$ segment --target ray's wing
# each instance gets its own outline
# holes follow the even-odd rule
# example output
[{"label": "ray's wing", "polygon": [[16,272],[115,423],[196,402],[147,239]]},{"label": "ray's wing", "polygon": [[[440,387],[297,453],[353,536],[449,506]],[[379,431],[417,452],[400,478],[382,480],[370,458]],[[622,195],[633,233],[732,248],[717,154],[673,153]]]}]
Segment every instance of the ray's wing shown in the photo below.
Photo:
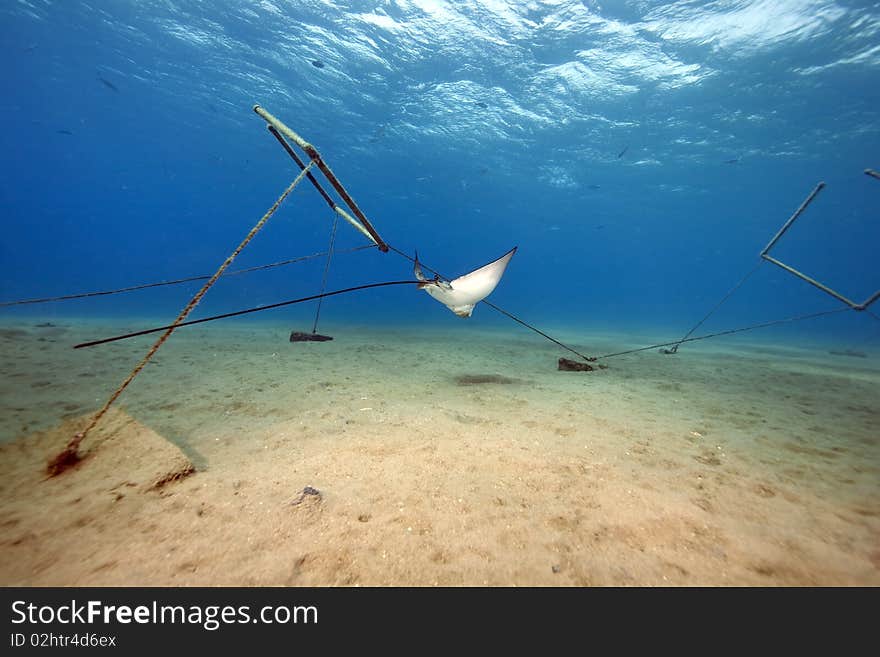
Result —
[{"label": "ray's wing", "polygon": [[490,294],[495,288],[503,275],[510,260],[518,248],[516,246],[504,255],[492,262],[450,282],[453,291],[459,293],[464,297],[473,298],[472,303],[476,303]]},{"label": "ray's wing", "polygon": [[427,285],[423,288],[433,297],[445,305],[453,312],[461,317],[469,317],[475,305],[491,293],[496,287],[517,247],[515,247],[496,260],[456,279],[444,286],[434,285]]},{"label": "ray's wing", "polygon": [[428,280],[424,275],[421,269],[419,262],[418,256],[418,252],[416,250],[414,261],[414,274],[415,278],[419,281],[423,281],[423,282]]}]

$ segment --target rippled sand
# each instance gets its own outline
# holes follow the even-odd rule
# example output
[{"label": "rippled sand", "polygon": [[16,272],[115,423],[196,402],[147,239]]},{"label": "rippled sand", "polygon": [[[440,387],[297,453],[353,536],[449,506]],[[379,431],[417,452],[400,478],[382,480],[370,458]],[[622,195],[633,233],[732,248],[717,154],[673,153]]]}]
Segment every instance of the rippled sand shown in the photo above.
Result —
[{"label": "rippled sand", "polygon": [[[556,359],[567,354],[525,332],[479,332],[468,327],[443,332],[328,326],[333,342],[290,344],[289,327],[235,324],[179,330],[83,446],[90,454],[76,469],[50,481],[43,478],[42,464],[110,394],[152,343],[149,337],[74,352],[70,344],[140,326],[57,321],[58,326],[6,323],[0,331],[0,490],[0,584],[24,585],[880,585],[880,357],[876,354],[828,354],[845,346],[806,350],[731,340],[696,344],[671,357],[649,352],[609,360],[610,369],[588,373],[557,372]],[[644,344],[633,337],[583,334],[562,335],[592,354]],[[307,485],[321,495],[301,495]]]}]

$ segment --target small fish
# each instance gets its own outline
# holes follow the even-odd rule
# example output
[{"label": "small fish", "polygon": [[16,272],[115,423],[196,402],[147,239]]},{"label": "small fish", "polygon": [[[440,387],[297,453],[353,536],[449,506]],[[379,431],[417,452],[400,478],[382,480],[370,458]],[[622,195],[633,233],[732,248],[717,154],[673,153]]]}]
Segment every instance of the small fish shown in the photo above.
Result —
[{"label": "small fish", "polygon": [[73,135],[74,133],[69,130],[64,129],[55,130],[57,134],[69,135]]},{"label": "small fish", "polygon": [[311,64],[315,67],[320,69],[325,67],[325,64],[320,60],[311,60]]},{"label": "small fish", "polygon": [[738,158],[732,158],[734,159],[729,159],[724,161],[723,163],[726,164],[736,164],[740,161],[739,160]]},{"label": "small fish", "polygon": [[626,153],[628,150],[628,146],[627,144],[619,154],[618,153],[617,159],[619,159],[623,157]]},{"label": "small fish", "polygon": [[100,75],[98,74],[97,79],[108,88],[117,93],[119,93],[118,87]]},{"label": "small fish", "polygon": [[484,102],[478,100],[475,104],[477,108],[483,109],[487,109],[488,105]]},{"label": "small fish", "polygon": [[587,188],[591,190],[597,190],[601,189],[601,186],[597,184],[591,184],[587,185]]}]

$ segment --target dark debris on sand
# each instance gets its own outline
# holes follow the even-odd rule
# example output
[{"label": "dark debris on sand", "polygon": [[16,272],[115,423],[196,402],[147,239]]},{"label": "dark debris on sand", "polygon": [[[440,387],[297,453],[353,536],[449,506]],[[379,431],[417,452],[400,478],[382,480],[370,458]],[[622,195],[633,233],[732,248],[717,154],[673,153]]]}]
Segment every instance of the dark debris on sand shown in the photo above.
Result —
[{"label": "dark debris on sand", "polygon": [[490,384],[512,384],[520,382],[516,379],[496,374],[466,374],[455,377],[456,384],[460,386],[468,386]]},{"label": "dark debris on sand", "polygon": [[311,486],[305,486],[300,492],[296,498],[291,502],[291,506],[298,506],[302,504],[307,500],[312,500],[320,503],[323,499],[322,493],[317,489]]},{"label": "dark debris on sand", "polygon": [[593,371],[597,369],[607,369],[606,365],[599,364],[593,365],[572,360],[561,357],[558,360],[558,370],[561,371],[587,371],[585,372]]},{"label": "dark debris on sand", "polygon": [[290,334],[289,342],[321,342],[333,340],[332,336],[328,336],[314,333],[309,333],[294,331]]}]

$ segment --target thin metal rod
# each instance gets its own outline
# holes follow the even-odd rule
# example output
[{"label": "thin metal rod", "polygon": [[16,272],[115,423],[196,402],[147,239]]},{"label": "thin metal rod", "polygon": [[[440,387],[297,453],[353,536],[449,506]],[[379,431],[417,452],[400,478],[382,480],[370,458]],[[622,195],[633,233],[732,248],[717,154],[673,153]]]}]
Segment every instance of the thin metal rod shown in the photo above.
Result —
[{"label": "thin metal rod", "polygon": [[661,343],[635,349],[603,355],[593,360],[603,359],[645,351],[676,344],[683,342],[691,342],[758,329],[791,322],[799,321],[842,312],[850,310],[847,308],[838,308],[838,309],[781,319],[740,328],[727,330],[710,334],[688,338],[672,342]]},{"label": "thin metal rod", "polygon": [[880,296],[880,290],[878,290],[867,300],[861,304],[860,304],[854,309],[859,310],[865,310],[869,306],[875,302]]},{"label": "thin metal rod", "polygon": [[317,328],[321,309],[323,301],[323,293],[325,292],[327,279],[332,258],[333,250],[338,222],[338,217],[334,216],[333,226],[332,226],[330,239],[325,266],[323,273],[320,292],[322,296],[319,297],[313,326],[313,334],[317,333]]},{"label": "thin metal rod", "polygon": [[47,464],[47,472],[51,477],[61,473],[68,467],[79,460],[78,449],[80,444],[106,413],[115,401],[142,370],[173,332],[186,318],[213,285],[241,252],[263,227],[287,197],[298,185],[310,168],[311,163],[284,191],[270,208],[254,226],[238,246],[224,261],[210,280],[206,282],[179,314],[173,323],[165,328],[165,332],[154,344],[143,358],[122,383],[111,395],[100,410],[94,415],[85,429],[74,435],[65,448]]},{"label": "thin metal rod", "polygon": [[364,235],[372,242],[372,246],[379,246],[373,237],[362,224],[345,211],[342,207],[335,205],[333,210],[346,221]]},{"label": "thin metal rod", "polygon": [[[268,124],[267,129],[276,139],[301,170],[305,168],[305,164],[299,156],[295,152],[275,127],[274,125]],[[336,204],[319,183],[312,173],[308,172],[307,178],[317,190],[328,204],[332,210],[335,208]]]},{"label": "thin metal rod", "polygon": [[323,298],[373,288],[409,284],[417,284],[421,281],[413,280],[382,282],[356,286],[324,293],[238,311],[231,312],[199,319],[186,321],[172,325],[147,329],[117,336],[82,343],[74,345],[74,349],[86,348],[121,340],[149,334],[173,328],[177,328],[264,311]]},{"label": "thin metal rod", "polygon": [[279,132],[292,141],[303,150],[321,171],[342,199],[349,207],[357,218],[363,225],[382,252],[388,252],[388,246],[380,236],[356,203],[329,167],[323,160],[316,148],[259,105],[254,105],[253,110]]},{"label": "thin metal rod", "polygon": [[[209,280],[212,275],[200,275],[180,279],[143,284],[112,290],[88,292],[52,297],[20,300],[0,303],[0,307],[61,301],[123,293],[156,287],[175,285],[202,280]],[[325,251],[308,255],[268,264],[224,272],[222,276],[226,277],[279,267],[320,257],[327,256],[328,252]],[[375,248],[375,243],[353,247],[342,251],[336,251],[340,254],[354,252],[361,250]]]},{"label": "thin metal rod", "polygon": [[684,342],[723,305],[757,270],[763,262],[759,259],[754,268],[747,273],[734,287],[730,289],[718,303],[700,320],[687,332],[683,338],[670,349],[668,353],[672,354],[677,353],[679,345]]},{"label": "thin metal rod", "polygon": [[762,251],[760,254],[763,257],[791,226],[796,219],[801,215],[825,185],[824,181],[817,184],[817,185],[795,212],[785,223]]},{"label": "thin metal rod", "polygon": [[[768,255],[769,251],[812,201],[825,185],[821,181],[802,204],[777,233],[761,253],[761,257],[794,275],[842,302],[857,311],[863,311],[880,297],[880,289],[876,292],[863,303],[858,303],[851,300],[827,286],[794,268]],[[874,177],[880,178],[880,174],[870,169],[865,169],[865,173]]]},{"label": "thin metal rod", "polygon": [[812,278],[772,257],[766,254],[762,254],[762,258],[772,263],[789,272],[830,295],[846,304],[852,308],[857,309],[859,305],[828,287]]},{"label": "thin metal rod", "polygon": [[561,347],[583,359],[590,362],[597,360],[595,357],[589,357],[577,351],[571,347],[554,338],[543,331],[528,323],[509,312],[490,302],[485,300],[481,302],[516,322]]}]

